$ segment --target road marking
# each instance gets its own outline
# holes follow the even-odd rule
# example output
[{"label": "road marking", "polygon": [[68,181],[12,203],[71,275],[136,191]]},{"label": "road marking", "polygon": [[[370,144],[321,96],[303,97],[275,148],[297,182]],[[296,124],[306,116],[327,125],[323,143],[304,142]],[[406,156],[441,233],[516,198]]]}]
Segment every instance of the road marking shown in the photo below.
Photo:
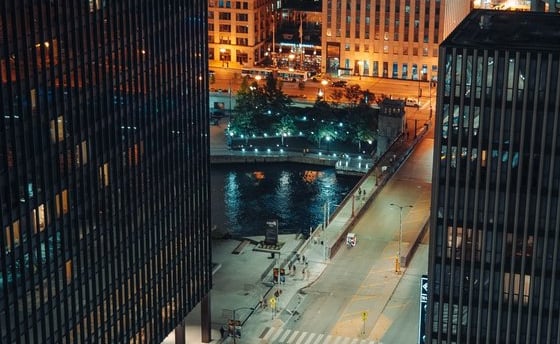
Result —
[{"label": "road marking", "polygon": [[280,338],[279,340],[280,342],[284,342],[291,332],[291,330],[289,329],[287,330],[286,330]]},{"label": "road marking", "polygon": [[280,327],[272,338],[271,336],[271,342],[273,342],[278,339],[278,337],[282,334],[282,330]]},{"label": "road marking", "polygon": [[317,344],[322,344],[323,342],[322,343],[322,339],[324,335],[325,334],[318,334],[318,336],[314,343]]},{"label": "road marking", "polygon": [[310,333],[311,336],[309,338],[306,342],[306,344],[310,344],[315,336],[317,334],[313,333]]},{"label": "road marking", "polygon": [[295,339],[300,332],[298,331],[293,331],[292,336],[290,336],[290,337],[287,341],[287,343],[291,343],[294,339],[295,341]]},{"label": "road marking", "polygon": [[301,344],[305,338],[307,336],[308,332],[302,332],[300,337],[298,339],[296,343],[294,344]]},{"label": "road marking", "polygon": [[272,327],[268,327],[270,328],[267,328],[267,331],[264,337],[263,338],[264,340],[268,340],[272,334],[276,331],[276,328]]}]

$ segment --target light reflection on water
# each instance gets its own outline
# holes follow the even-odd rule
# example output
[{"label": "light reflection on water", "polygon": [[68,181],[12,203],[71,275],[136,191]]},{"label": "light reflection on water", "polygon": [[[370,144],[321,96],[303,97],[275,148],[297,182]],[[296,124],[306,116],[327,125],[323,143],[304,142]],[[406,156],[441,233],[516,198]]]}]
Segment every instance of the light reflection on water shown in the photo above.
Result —
[{"label": "light reflection on water", "polygon": [[331,204],[330,213],[334,211],[335,205],[340,203],[346,195],[359,181],[359,177],[337,176],[334,169],[308,165],[294,164],[272,164],[254,165],[237,164],[233,165],[213,165],[211,170],[212,224],[221,230],[226,230],[234,236],[247,236],[264,235],[265,221],[273,219],[279,219],[279,233],[291,233],[308,232],[310,227],[314,228],[323,222],[323,212],[324,206],[327,201]]}]

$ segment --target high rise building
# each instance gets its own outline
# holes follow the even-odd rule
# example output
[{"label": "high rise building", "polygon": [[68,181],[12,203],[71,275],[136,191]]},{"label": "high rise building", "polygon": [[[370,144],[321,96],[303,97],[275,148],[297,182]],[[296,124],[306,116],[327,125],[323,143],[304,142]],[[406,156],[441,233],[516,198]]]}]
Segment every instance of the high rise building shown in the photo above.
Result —
[{"label": "high rise building", "polygon": [[322,70],[332,74],[369,76],[418,80],[431,80],[436,78],[438,62],[438,45],[471,10],[470,1],[458,0],[443,1],[437,0],[367,0],[363,1],[349,0],[323,0],[322,54],[323,58]]},{"label": "high rise building", "polygon": [[277,2],[273,0],[208,0],[208,58],[211,66],[239,68],[243,66],[251,67],[263,60],[272,52],[272,40],[274,28]]},{"label": "high rise building", "polygon": [[441,44],[435,134],[429,272],[427,343],[557,343],[560,339],[560,152],[560,16],[550,13],[474,10]]},{"label": "high rise building", "polygon": [[[208,295],[211,284],[211,252],[209,236],[209,164],[206,0],[167,1],[53,1],[3,0],[0,4],[0,211],[0,343],[158,343],[181,323],[190,310],[202,300],[204,310],[208,310]],[[203,318],[203,340],[209,337],[209,317],[207,313]]]}]

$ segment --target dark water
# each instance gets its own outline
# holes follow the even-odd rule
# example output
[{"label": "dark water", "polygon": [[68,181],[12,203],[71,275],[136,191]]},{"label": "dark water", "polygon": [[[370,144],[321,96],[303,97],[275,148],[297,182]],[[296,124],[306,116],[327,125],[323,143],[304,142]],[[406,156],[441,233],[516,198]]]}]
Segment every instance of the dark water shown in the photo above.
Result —
[{"label": "dark water", "polygon": [[279,223],[279,233],[308,233],[310,227],[314,228],[323,222],[325,202],[330,202],[330,213],[334,212],[336,205],[340,203],[351,189],[358,183],[359,177],[340,176],[336,174],[334,168],[327,168],[316,166],[297,164],[273,164],[260,165],[244,164],[213,165],[211,169],[212,225],[217,227],[221,231],[225,230],[234,236],[249,236],[264,235],[265,224],[267,220],[277,219]]}]

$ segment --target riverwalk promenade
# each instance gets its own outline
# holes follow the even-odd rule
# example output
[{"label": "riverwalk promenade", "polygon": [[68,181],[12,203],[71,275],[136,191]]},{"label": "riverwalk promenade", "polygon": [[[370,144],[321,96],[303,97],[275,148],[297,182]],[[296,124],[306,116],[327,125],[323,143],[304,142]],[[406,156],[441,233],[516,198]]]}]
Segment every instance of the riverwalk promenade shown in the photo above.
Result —
[{"label": "riverwalk promenade", "polygon": [[[215,265],[211,295],[212,327],[212,343],[226,342],[237,343],[351,344],[382,343],[383,338],[389,338],[391,329],[387,322],[396,316],[389,307],[394,300],[399,284],[407,274],[417,275],[425,273],[425,266],[410,265],[412,255],[425,236],[429,211],[429,189],[424,180],[416,190],[405,184],[412,191],[405,196],[394,196],[402,192],[390,184],[392,177],[407,171],[398,171],[418,145],[422,143],[423,133],[410,140],[397,140],[386,154],[379,159],[378,164],[384,168],[370,170],[329,217],[325,223],[317,227],[307,239],[297,235],[283,235],[279,237],[280,246],[273,253],[259,244],[265,237],[254,237],[237,240],[213,240],[213,261]],[[351,319],[335,319],[329,329],[320,330],[320,326],[313,326],[314,330],[297,330],[296,321],[305,321],[305,290],[310,290],[324,273],[339,264],[337,253],[344,250],[341,260],[347,259],[345,240],[347,232],[356,231],[358,235],[357,250],[376,251],[367,249],[367,245],[377,245],[366,231],[371,229],[372,216],[376,216],[379,227],[390,227],[390,233],[379,232],[377,236],[385,239],[373,259],[368,259],[367,263],[376,273],[374,279],[383,278],[383,283],[368,283],[370,292],[376,295],[374,304],[369,304],[367,313],[362,312],[363,331],[348,332],[361,323],[359,313]],[[395,255],[396,250],[394,214],[383,220],[377,209],[376,200],[381,198],[385,204],[395,197],[402,197],[403,201],[414,203],[414,212],[405,218],[408,230],[402,236],[402,250],[399,241],[400,263]],[[199,309],[195,309],[186,320],[187,343],[200,343]],[[237,329],[239,337],[229,337],[227,323],[233,320],[240,325]],[[273,272],[275,268],[284,270],[283,283],[273,283]],[[211,140],[213,155],[227,149],[222,143]],[[172,333],[163,343],[168,344],[176,343]],[[426,255],[427,249],[420,244],[419,254]],[[406,282],[412,284],[417,283],[415,277]],[[430,166],[424,166],[425,175],[430,170]],[[385,220],[392,220],[391,224],[384,225]],[[355,270],[356,277],[361,272]],[[361,302],[362,307],[368,302]]]}]

